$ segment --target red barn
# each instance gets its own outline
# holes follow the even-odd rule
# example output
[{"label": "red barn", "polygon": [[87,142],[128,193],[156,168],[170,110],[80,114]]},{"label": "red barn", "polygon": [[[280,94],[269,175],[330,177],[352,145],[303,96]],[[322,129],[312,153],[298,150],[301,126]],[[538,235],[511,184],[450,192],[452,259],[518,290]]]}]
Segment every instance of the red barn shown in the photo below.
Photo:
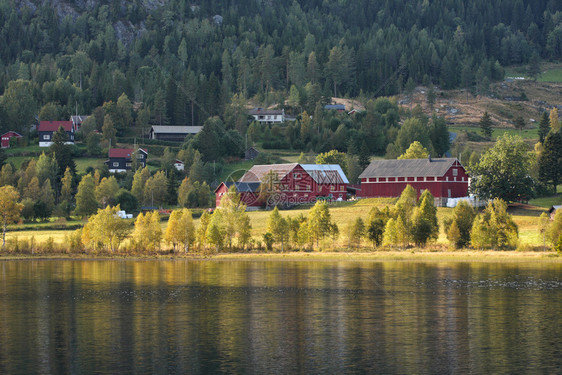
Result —
[{"label": "red barn", "polygon": [[[298,204],[315,202],[319,198],[331,200],[345,200],[347,196],[347,186],[349,182],[339,165],[323,165],[290,163],[290,164],[256,165],[243,175],[238,183],[248,183],[248,189],[251,183],[252,191],[245,191],[241,199],[249,206],[290,206]],[[217,195],[217,206],[220,202],[220,199],[230,185],[222,183],[215,191]]]},{"label": "red barn", "polygon": [[419,196],[427,188],[436,199],[436,204],[441,205],[446,204],[447,198],[454,198],[467,196],[468,192],[469,177],[464,168],[456,158],[447,158],[433,159],[382,160],[373,160],[360,176],[361,182],[361,190],[359,197],[398,197],[409,183],[416,190]]},{"label": "red barn", "polygon": [[9,148],[10,146],[10,142],[11,138],[20,138],[23,136],[22,135],[14,131],[10,131],[1,135],[1,147],[4,148]]}]

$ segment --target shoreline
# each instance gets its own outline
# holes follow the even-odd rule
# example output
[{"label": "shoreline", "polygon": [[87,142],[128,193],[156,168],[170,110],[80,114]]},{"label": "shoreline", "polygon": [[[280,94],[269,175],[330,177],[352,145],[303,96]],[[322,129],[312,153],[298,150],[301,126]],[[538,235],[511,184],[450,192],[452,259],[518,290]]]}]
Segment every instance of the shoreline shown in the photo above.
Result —
[{"label": "shoreline", "polygon": [[274,261],[278,262],[299,261],[326,262],[415,262],[435,263],[446,262],[471,263],[562,263],[562,255],[552,251],[546,252],[524,252],[487,250],[483,251],[410,251],[344,252],[297,252],[275,253],[223,253],[206,256],[199,254],[140,254],[136,255],[116,254],[6,254],[0,254],[0,261],[35,260],[71,260],[94,261],[112,260],[133,261],[159,260],[164,261],[180,260],[203,261]]}]

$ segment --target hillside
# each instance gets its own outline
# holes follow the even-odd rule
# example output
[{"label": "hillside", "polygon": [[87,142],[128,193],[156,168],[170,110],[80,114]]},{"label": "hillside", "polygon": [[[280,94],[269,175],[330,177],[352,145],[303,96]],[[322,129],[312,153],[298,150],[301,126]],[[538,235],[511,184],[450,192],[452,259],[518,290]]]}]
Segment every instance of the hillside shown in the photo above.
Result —
[{"label": "hillside", "polygon": [[[436,98],[434,107],[436,115],[445,117],[449,126],[456,127],[477,127],[482,114],[487,111],[491,116],[495,126],[499,128],[514,129],[513,120],[520,115],[525,119],[528,128],[534,128],[542,113],[555,107],[562,109],[562,103],[560,96],[562,89],[562,83],[542,82],[535,82],[527,80],[515,80],[507,79],[503,82],[492,84],[490,95],[474,95],[463,90],[436,90]],[[402,107],[410,109],[419,104],[429,117],[432,113],[427,102],[427,95],[428,89],[424,87],[417,87],[411,95],[401,95],[399,100]],[[524,99],[520,98],[524,94]]]},{"label": "hillside", "polygon": [[292,2],[251,0],[208,1],[163,0],[107,1],[73,0],[0,0],[0,115],[0,130],[25,131],[38,113],[43,118],[66,118],[72,113],[90,114],[105,103],[116,102],[123,95],[135,105],[132,116],[115,124],[119,135],[130,133],[131,124],[145,126],[151,123],[201,125],[211,116],[228,117],[226,113],[235,93],[266,107],[284,102],[293,86],[298,107],[312,114],[316,105],[327,97],[372,97],[395,95],[409,87],[432,82],[447,90],[462,87],[472,88],[502,80],[506,70],[515,65],[537,66],[540,61],[559,61],[562,57],[562,3],[544,0],[475,0],[470,2],[413,0],[379,2],[370,0],[338,1],[301,0]]}]

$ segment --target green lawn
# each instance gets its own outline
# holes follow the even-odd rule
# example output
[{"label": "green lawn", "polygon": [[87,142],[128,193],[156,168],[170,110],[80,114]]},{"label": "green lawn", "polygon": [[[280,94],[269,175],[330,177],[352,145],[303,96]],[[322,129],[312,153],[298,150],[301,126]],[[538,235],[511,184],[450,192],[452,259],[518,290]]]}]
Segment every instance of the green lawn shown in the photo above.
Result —
[{"label": "green lawn", "polygon": [[[538,140],[538,128],[531,128],[527,127],[527,128],[520,131],[516,129],[508,128],[492,128],[492,138],[495,139],[502,136],[505,132],[511,135],[520,135],[523,139],[527,139]],[[481,135],[481,128],[474,126],[450,126],[448,131],[455,132],[459,132],[463,130]]]},{"label": "green lawn", "polygon": [[226,164],[225,163],[221,172],[217,177],[217,181],[221,182],[224,181],[238,181],[246,171],[247,171],[256,163],[252,161],[246,161],[244,160],[242,161]]},{"label": "green lawn", "polygon": [[538,77],[537,81],[542,82],[549,82],[558,83],[562,82],[562,68],[554,68],[556,69],[551,69],[544,72]]},{"label": "green lawn", "polygon": [[48,151],[48,148],[42,147],[37,146],[39,145],[29,145],[31,146],[21,147],[13,147],[5,149],[5,151],[6,155],[10,156],[11,155],[25,153],[38,153],[40,154],[41,152]]},{"label": "green lawn", "polygon": [[35,157],[29,156],[15,156],[13,157],[8,157],[6,161],[7,163],[11,163],[10,162],[14,165],[15,169],[20,169],[23,162],[31,159]]},{"label": "green lawn", "polygon": [[545,208],[549,208],[554,205],[561,205],[562,203],[562,195],[554,195],[556,196],[546,197],[536,198],[529,201],[529,204]]},{"label": "green lawn", "polygon": [[107,158],[76,158],[75,160],[77,173],[85,173],[86,169],[91,166],[95,169],[99,169],[99,168],[103,167],[105,159]]}]

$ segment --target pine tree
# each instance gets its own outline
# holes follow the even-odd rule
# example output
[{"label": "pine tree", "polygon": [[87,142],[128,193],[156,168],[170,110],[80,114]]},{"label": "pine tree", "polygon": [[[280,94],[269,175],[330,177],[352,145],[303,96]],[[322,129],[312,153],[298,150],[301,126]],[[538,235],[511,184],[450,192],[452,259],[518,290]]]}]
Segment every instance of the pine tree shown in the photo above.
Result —
[{"label": "pine tree", "polygon": [[544,143],[544,141],[546,137],[550,131],[550,123],[549,116],[548,112],[544,111],[542,115],[539,124],[538,134],[539,136],[539,142]]},{"label": "pine tree", "polygon": [[553,191],[555,191],[557,186],[562,180],[562,135],[558,132],[550,132],[546,137],[544,141],[543,148],[538,160],[539,174],[539,180],[544,183],[552,186]]},{"label": "pine tree", "polygon": [[486,111],[481,118],[479,122],[479,123],[483,136],[490,138],[492,135],[492,127],[493,123],[487,111]]},{"label": "pine tree", "polygon": [[370,163],[370,159],[371,155],[370,154],[369,149],[365,140],[363,140],[360,148],[359,155],[359,163],[361,170],[365,170]]}]

